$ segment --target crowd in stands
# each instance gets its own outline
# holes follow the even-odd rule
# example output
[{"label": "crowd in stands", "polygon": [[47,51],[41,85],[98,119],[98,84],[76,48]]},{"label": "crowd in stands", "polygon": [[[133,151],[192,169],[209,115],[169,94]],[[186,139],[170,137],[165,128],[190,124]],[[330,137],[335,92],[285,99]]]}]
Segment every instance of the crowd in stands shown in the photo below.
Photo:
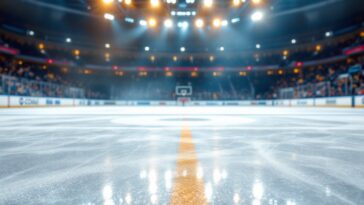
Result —
[{"label": "crowd in stands", "polygon": [[21,60],[15,60],[4,56],[0,56],[0,94],[4,94],[39,97],[52,97],[75,98],[85,98],[100,99],[106,97],[98,92],[90,91],[89,89],[85,89],[78,81],[69,82],[60,72],[53,72],[54,69],[49,68],[49,66],[32,63],[26,63]]},{"label": "crowd in stands", "polygon": [[[141,76],[136,72],[121,77],[116,75],[108,76],[104,73],[92,78],[79,73],[73,74],[68,72],[69,68],[63,68],[48,64],[31,63],[5,54],[0,56],[0,94],[5,94],[27,96],[36,96],[101,99],[130,100],[174,100],[178,98],[175,92],[176,85],[191,85],[193,89],[192,100],[240,100],[263,99],[292,98],[302,98],[353,95],[364,95],[364,56],[359,54],[344,58],[323,63],[316,63],[311,66],[283,67],[279,70],[257,71],[249,71],[242,75],[238,72],[223,72],[216,75],[211,72],[198,72],[197,76],[191,76],[190,72],[180,74],[176,73],[171,76],[167,77],[164,72],[151,72]],[[364,36],[360,36],[327,48],[319,52],[312,53],[306,52],[292,52],[289,58],[293,61],[299,59],[305,61],[314,61],[341,55],[346,48],[364,44]],[[92,86],[97,82],[103,85],[103,89],[98,89]],[[27,45],[24,49],[30,54],[31,46]],[[19,48],[23,46],[13,42],[12,46]],[[1,45],[10,46],[6,42],[0,41]],[[46,57],[41,52],[38,57]],[[270,60],[276,61],[274,55]],[[104,81],[100,77],[104,75]],[[108,94],[105,90],[109,90]]]},{"label": "crowd in stands", "polygon": [[[334,63],[315,66],[300,69],[299,73],[292,73],[285,74],[276,78],[276,83],[272,84],[271,91],[277,95],[275,97],[285,98],[281,96],[279,91],[283,89],[287,91],[287,88],[292,88],[293,92],[292,98],[299,98],[322,97],[334,96],[357,95],[364,94],[364,70],[362,69],[364,65],[364,56],[354,58],[349,58],[344,61]],[[264,98],[275,98],[269,94],[271,93],[265,93]]]}]

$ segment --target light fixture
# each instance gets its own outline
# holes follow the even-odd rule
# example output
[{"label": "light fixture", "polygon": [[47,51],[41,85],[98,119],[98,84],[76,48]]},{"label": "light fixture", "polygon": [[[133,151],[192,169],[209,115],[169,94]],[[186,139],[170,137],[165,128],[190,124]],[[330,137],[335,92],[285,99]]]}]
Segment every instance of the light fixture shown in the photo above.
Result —
[{"label": "light fixture", "polygon": [[151,27],[155,27],[157,24],[157,20],[153,18],[150,18],[148,21],[148,26]]},{"label": "light fixture", "polygon": [[201,19],[197,19],[195,22],[195,26],[198,28],[202,28],[204,25],[204,21]]},{"label": "light fixture", "polygon": [[254,5],[258,5],[262,3],[262,0],[251,0],[251,1]]},{"label": "light fixture", "polygon": [[213,4],[213,0],[204,0],[203,3],[204,7],[209,8],[211,8]]},{"label": "light fixture", "polygon": [[104,16],[105,19],[108,20],[113,21],[115,19],[114,15],[113,15],[109,13],[105,13]]},{"label": "light fixture", "polygon": [[126,0],[123,2],[127,5],[131,5],[132,4],[132,0]]},{"label": "light fixture", "polygon": [[251,15],[251,19],[254,23],[255,22],[261,21],[264,17],[264,13],[261,11],[256,11]]},{"label": "light fixture", "polygon": [[173,27],[173,21],[170,19],[166,19],[164,22],[164,26],[167,28],[169,28]]},{"label": "light fixture", "polygon": [[156,8],[159,7],[160,3],[159,0],[150,0],[151,6],[152,8]]},{"label": "light fixture", "polygon": [[115,1],[113,0],[102,0],[104,4],[108,5],[109,4],[113,3]]},{"label": "light fixture", "polygon": [[148,24],[146,20],[140,20],[139,23],[141,26],[147,26],[147,24]]},{"label": "light fixture", "polygon": [[213,26],[216,27],[216,28],[221,26],[221,20],[217,18],[213,20]]}]

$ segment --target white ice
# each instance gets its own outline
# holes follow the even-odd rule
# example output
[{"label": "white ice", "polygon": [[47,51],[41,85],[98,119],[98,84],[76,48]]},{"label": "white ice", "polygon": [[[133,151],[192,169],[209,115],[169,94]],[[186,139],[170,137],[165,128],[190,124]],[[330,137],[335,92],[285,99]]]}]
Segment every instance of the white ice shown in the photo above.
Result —
[{"label": "white ice", "polygon": [[0,204],[28,204],[32,205],[53,204],[168,204],[173,187],[180,135],[182,127],[190,127],[199,159],[198,176],[204,181],[206,197],[213,204],[258,204],[262,205],[352,204],[363,204],[364,197],[364,109],[249,107],[73,107],[75,108],[0,109]]}]

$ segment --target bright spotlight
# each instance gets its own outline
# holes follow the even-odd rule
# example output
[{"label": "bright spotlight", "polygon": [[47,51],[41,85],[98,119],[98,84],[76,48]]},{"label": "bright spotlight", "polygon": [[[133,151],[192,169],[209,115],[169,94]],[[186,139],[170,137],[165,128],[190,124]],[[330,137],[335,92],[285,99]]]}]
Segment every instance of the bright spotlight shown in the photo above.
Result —
[{"label": "bright spotlight", "polygon": [[222,53],[225,49],[224,47],[220,47],[219,49]]},{"label": "bright spotlight", "polygon": [[237,7],[240,6],[241,2],[241,0],[233,0],[232,4],[233,2],[233,6]]},{"label": "bright spotlight", "polygon": [[132,0],[126,0],[123,2],[127,5],[131,5],[132,4]]},{"label": "bright spotlight", "polygon": [[110,4],[114,2],[114,0],[102,0],[104,4]]},{"label": "bright spotlight", "polygon": [[212,7],[213,3],[213,0],[204,0],[203,3],[204,7],[208,8]]},{"label": "bright spotlight", "polygon": [[253,0],[251,1],[254,5],[258,5],[262,3],[262,0]]},{"label": "bright spotlight", "polygon": [[70,38],[66,38],[65,42],[66,40],[66,43],[71,43],[72,41],[72,39]]},{"label": "bright spotlight", "polygon": [[213,26],[217,28],[221,26],[221,20],[219,19],[214,19],[213,22]]},{"label": "bright spotlight", "polygon": [[141,26],[147,26],[147,22],[144,20],[140,20],[139,23]]},{"label": "bright spotlight", "polygon": [[296,39],[292,39],[291,42],[292,44],[296,44],[297,40]]},{"label": "bright spotlight", "polygon": [[157,24],[157,20],[153,18],[150,18],[148,21],[148,25],[151,27],[155,27]]},{"label": "bright spotlight", "polygon": [[201,19],[197,19],[195,22],[195,26],[198,28],[202,28],[204,25],[204,21]]},{"label": "bright spotlight", "polygon": [[149,50],[150,52],[150,47],[147,46],[143,49],[148,52]]},{"label": "bright spotlight", "polygon": [[227,20],[223,20],[221,23],[222,26],[227,26],[228,25],[228,21]]},{"label": "bright spotlight", "polygon": [[29,30],[28,33],[29,36],[34,36],[35,34],[36,33],[32,30]]},{"label": "bright spotlight", "polygon": [[159,0],[150,0],[151,6],[152,8],[156,8],[159,7],[160,3]]},{"label": "bright spotlight", "polygon": [[106,45],[105,43],[105,48],[110,48],[111,47],[109,43],[107,43]]},{"label": "bright spotlight", "polygon": [[173,21],[170,19],[166,19],[164,22],[164,26],[167,28],[169,28],[173,27]]},{"label": "bright spotlight", "polygon": [[176,25],[179,27],[183,29],[187,29],[189,27],[189,23],[186,21],[182,21],[184,22],[180,22]]},{"label": "bright spotlight", "polygon": [[261,45],[260,44],[256,44],[256,48],[259,49],[261,48]]},{"label": "bright spotlight", "polygon": [[253,22],[257,22],[262,20],[264,16],[264,13],[261,11],[257,11],[255,12],[251,15],[251,19]]},{"label": "bright spotlight", "polygon": [[181,47],[180,50],[181,52],[185,52],[186,51],[185,47]]},{"label": "bright spotlight", "polygon": [[105,13],[104,16],[105,19],[112,21],[115,19],[114,15],[107,13]]}]

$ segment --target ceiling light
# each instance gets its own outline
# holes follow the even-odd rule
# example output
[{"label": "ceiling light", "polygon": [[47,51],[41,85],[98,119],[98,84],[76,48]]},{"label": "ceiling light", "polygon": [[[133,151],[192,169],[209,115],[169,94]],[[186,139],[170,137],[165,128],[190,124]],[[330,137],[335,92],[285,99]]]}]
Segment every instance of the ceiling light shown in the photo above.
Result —
[{"label": "ceiling light", "polygon": [[264,17],[264,13],[261,11],[256,11],[251,15],[251,19],[254,23],[255,22],[261,21]]},{"label": "ceiling light", "polygon": [[204,25],[204,21],[201,19],[197,19],[195,22],[195,26],[198,28],[202,28]]}]

